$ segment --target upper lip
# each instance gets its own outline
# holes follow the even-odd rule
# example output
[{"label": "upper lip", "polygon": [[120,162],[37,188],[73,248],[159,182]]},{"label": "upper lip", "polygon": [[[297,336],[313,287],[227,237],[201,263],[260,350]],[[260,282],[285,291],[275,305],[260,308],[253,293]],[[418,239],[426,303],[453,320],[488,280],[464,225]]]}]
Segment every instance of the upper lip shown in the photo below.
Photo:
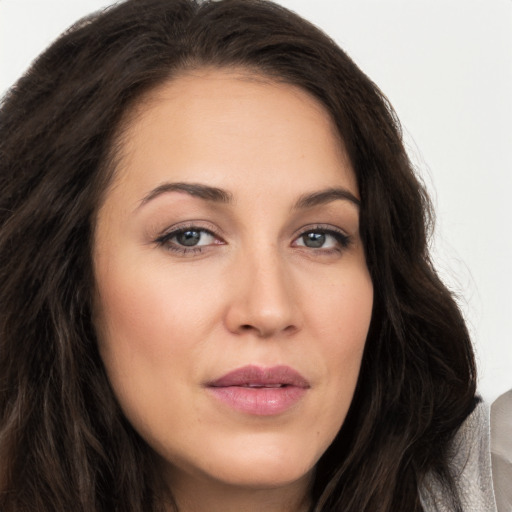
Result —
[{"label": "upper lip", "polygon": [[299,372],[288,366],[282,365],[271,367],[261,367],[254,365],[248,365],[229,372],[217,379],[208,383],[208,387],[228,387],[232,386],[249,387],[267,387],[294,386],[304,388],[309,388],[310,384]]}]

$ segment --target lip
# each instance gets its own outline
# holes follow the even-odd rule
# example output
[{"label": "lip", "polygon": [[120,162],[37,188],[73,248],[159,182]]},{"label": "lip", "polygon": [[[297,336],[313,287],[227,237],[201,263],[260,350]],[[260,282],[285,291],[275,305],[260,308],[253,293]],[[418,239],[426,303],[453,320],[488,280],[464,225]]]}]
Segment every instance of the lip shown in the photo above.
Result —
[{"label": "lip", "polygon": [[281,414],[293,407],[305,394],[310,387],[309,383],[299,372],[288,366],[283,365],[266,368],[253,365],[248,365],[230,372],[206,385],[209,392],[216,398],[233,409],[248,414],[263,416],[268,416]]}]

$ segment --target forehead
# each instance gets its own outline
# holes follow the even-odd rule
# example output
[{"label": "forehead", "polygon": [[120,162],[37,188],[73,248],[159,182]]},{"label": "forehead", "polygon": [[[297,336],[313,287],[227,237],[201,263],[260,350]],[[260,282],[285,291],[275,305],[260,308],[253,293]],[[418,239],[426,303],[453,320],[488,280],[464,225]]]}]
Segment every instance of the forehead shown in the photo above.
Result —
[{"label": "forehead", "polygon": [[203,182],[224,188],[268,186],[272,189],[306,189],[332,186],[341,182],[357,196],[357,185],[351,165],[332,118],[323,105],[310,94],[298,87],[239,70],[204,69],[188,72],[163,84],[144,97],[125,120],[117,176],[118,181],[142,191],[168,180]]}]

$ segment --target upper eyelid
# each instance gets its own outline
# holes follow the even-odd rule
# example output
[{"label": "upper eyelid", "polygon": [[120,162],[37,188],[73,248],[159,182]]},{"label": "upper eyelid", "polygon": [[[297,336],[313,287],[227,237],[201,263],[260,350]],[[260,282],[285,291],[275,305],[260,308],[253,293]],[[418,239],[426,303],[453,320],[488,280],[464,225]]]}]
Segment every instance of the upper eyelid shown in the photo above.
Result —
[{"label": "upper eyelid", "polygon": [[219,236],[210,230],[205,228],[199,228],[195,227],[191,226],[193,227],[188,227],[180,228],[173,230],[169,231],[168,233],[163,235],[163,237],[167,238],[171,238],[180,234],[185,233],[188,231],[195,231],[205,233],[212,236],[216,238],[220,238]]},{"label": "upper eyelid", "polygon": [[294,233],[294,239],[299,237],[308,232],[315,231],[333,232],[338,233],[344,236],[349,237],[350,235],[347,231],[339,227],[329,224],[311,224],[301,228]]},{"label": "upper eyelid", "polygon": [[[352,235],[337,226],[320,224],[303,227],[299,232],[294,235],[292,244],[294,243],[306,234],[312,232],[322,232],[329,236],[333,237],[342,248],[344,250],[353,244],[354,240]],[[315,248],[314,251],[321,253],[323,249],[331,251],[333,249]]]},{"label": "upper eyelid", "polygon": [[205,228],[192,225],[188,225],[190,226],[176,227],[169,229],[154,240],[153,243],[160,247],[165,247],[170,251],[177,253],[181,253],[184,256],[188,254],[201,253],[208,249],[210,247],[217,244],[196,245],[188,246],[173,242],[172,239],[181,233],[185,232],[188,230],[194,230],[203,232],[208,234],[214,238],[222,241],[221,246],[225,243],[222,238],[210,230]]},{"label": "upper eyelid", "polygon": [[168,237],[187,230],[192,230],[203,231],[208,233],[218,238],[223,238],[221,231],[214,225],[206,221],[196,221],[192,222],[185,222],[176,224],[166,228],[157,235],[156,240]]},{"label": "upper eyelid", "polygon": [[[189,229],[194,229],[199,231],[203,231],[225,242],[227,237],[219,227],[206,220],[197,220],[193,221],[186,221],[175,224],[166,228],[153,238],[157,242],[167,239],[168,240],[174,235]],[[336,233],[347,238],[351,237],[351,234],[344,229],[332,224],[318,223],[312,223],[301,227],[293,232],[291,236],[293,241],[310,231],[320,231]]]}]

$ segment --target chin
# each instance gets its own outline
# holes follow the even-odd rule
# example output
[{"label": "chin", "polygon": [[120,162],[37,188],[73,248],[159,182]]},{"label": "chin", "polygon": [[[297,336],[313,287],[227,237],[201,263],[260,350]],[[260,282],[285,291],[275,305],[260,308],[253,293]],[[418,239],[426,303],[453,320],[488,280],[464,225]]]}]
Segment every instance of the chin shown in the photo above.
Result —
[{"label": "chin", "polygon": [[284,442],[277,445],[271,443],[261,444],[257,447],[248,446],[244,449],[226,450],[213,459],[215,461],[206,470],[210,477],[222,482],[227,485],[243,488],[264,489],[283,487],[311,478],[316,464],[322,452],[320,450],[308,453],[309,450],[288,446]]},{"label": "chin", "polygon": [[310,478],[314,470],[314,466],[299,467],[288,464],[272,464],[267,462],[265,465],[258,466],[255,464],[241,464],[239,469],[235,471],[230,470],[218,473],[217,478],[221,478],[226,484],[242,488],[250,488],[255,490],[259,490],[284,487],[291,485],[299,481]]}]

